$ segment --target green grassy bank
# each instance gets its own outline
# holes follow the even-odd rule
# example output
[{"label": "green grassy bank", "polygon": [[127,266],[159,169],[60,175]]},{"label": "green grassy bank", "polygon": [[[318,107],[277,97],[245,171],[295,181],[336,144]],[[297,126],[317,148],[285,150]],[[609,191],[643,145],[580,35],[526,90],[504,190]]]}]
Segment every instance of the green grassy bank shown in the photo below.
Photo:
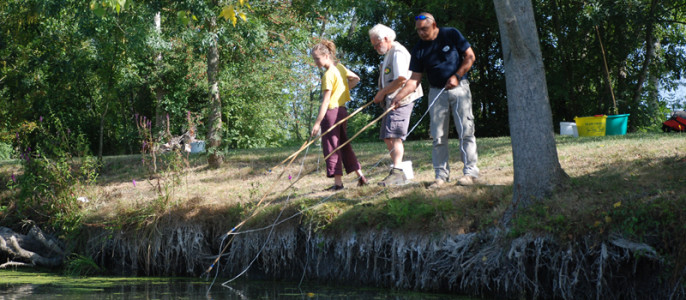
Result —
[{"label": "green grassy bank", "polygon": [[[86,197],[88,202],[79,204],[83,224],[106,224],[117,227],[142,226],[168,214],[178,215],[184,219],[214,219],[213,214],[233,217],[224,224],[227,230],[248,217],[255,226],[271,222],[282,204],[287,202],[293,211],[307,210],[307,215],[323,229],[335,231],[368,228],[390,228],[403,231],[445,231],[457,233],[473,232],[496,224],[511,200],[512,166],[510,138],[482,138],[478,140],[479,164],[482,175],[480,184],[472,187],[463,187],[451,184],[440,190],[428,190],[424,187],[433,179],[430,141],[407,141],[405,160],[412,160],[415,177],[412,183],[401,187],[383,188],[375,185],[387,174],[389,159],[383,143],[357,143],[353,146],[372,185],[356,188],[354,175],[344,176],[345,190],[335,193],[322,191],[333,183],[324,176],[320,149],[313,145],[287,168],[273,167],[297,149],[289,148],[237,150],[229,153],[222,168],[213,171],[205,167],[203,155],[184,156],[179,166],[164,168],[164,158],[160,158],[160,170],[155,174],[151,174],[139,155],[105,158],[104,165],[95,185],[81,187],[74,197]],[[591,232],[601,234],[617,230],[642,240],[659,228],[664,232],[679,230],[674,224],[682,224],[686,181],[686,137],[678,134],[630,134],[625,136],[581,137],[557,136],[559,162],[572,179],[570,185],[557,193],[550,199],[532,207],[516,218],[512,234],[516,235],[531,231],[552,233],[564,239]],[[0,221],[6,226],[14,226],[11,211],[17,193],[4,186],[0,188]],[[19,174],[23,171],[15,161],[0,162],[0,178],[8,182],[12,173]],[[453,174],[459,174],[463,164],[457,161],[458,143],[451,139]],[[285,189],[300,175],[299,179],[291,188]],[[249,217],[254,210],[259,210],[256,217]]]},{"label": "green grassy bank", "polygon": [[[145,239],[161,231],[182,224],[200,224],[212,239],[239,225],[238,231],[247,231],[285,222],[309,228],[313,233],[331,236],[344,236],[350,232],[389,231],[399,234],[433,236],[471,234],[500,227],[499,220],[511,201],[513,168],[510,138],[478,138],[479,165],[482,177],[478,185],[465,187],[451,183],[438,190],[428,190],[425,186],[433,180],[430,141],[407,141],[405,160],[412,160],[415,177],[412,183],[399,187],[384,188],[376,185],[388,172],[389,159],[383,143],[352,143],[371,185],[356,188],[354,174],[344,177],[345,189],[339,192],[322,191],[334,182],[325,177],[320,149],[314,145],[287,167],[277,165],[297,148],[257,149],[230,151],[221,169],[207,169],[204,155],[161,155],[157,173],[151,173],[147,162],[138,155],[106,158],[95,184],[76,188],[73,198],[84,197],[87,201],[77,203],[81,229],[67,237],[76,252],[83,251],[89,241],[78,233],[106,230]],[[605,137],[556,136],[560,163],[571,179],[570,183],[545,200],[517,214],[507,236],[510,240],[525,236],[551,236],[561,245],[584,239],[602,241],[614,234],[654,248],[668,266],[666,281],[678,277],[686,265],[686,175],[686,137],[682,134],[643,133]],[[14,214],[17,191],[6,187],[0,190],[0,224],[19,230],[21,222]],[[23,172],[15,161],[0,162],[0,177],[5,178]],[[456,140],[451,140],[453,174],[459,174],[463,164],[457,161],[458,146]]]}]

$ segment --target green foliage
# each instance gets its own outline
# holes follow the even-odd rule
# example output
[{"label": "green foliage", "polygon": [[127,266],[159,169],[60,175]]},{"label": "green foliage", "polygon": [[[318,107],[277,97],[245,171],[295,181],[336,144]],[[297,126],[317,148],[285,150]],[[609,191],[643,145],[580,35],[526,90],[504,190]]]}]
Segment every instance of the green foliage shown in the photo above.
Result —
[{"label": "green foliage", "polygon": [[434,206],[428,203],[423,202],[413,197],[412,198],[394,199],[389,200],[386,205],[386,212],[392,223],[390,225],[393,227],[398,227],[410,223],[422,223],[427,219],[435,215],[436,210]]},{"label": "green foliage", "polygon": [[512,228],[510,232],[510,236],[519,236],[529,232],[542,232],[559,236],[564,239],[565,235],[569,233],[571,222],[566,216],[560,213],[551,213],[550,207],[546,203],[540,202],[534,204],[523,210],[519,211],[517,216],[512,221]]},{"label": "green foliage", "polygon": [[13,157],[13,154],[14,152],[12,148],[11,144],[0,142],[0,160],[7,160]]},{"label": "green foliage", "polygon": [[68,233],[78,227],[82,217],[77,198],[80,192],[87,186],[95,183],[99,166],[97,160],[90,156],[85,137],[81,134],[77,134],[64,127],[60,119],[52,115],[45,118],[41,116],[38,123],[30,122],[22,125],[16,135],[15,146],[19,153],[23,174],[17,177],[11,188],[18,189],[15,219],[31,219],[40,223],[46,222],[55,229]]},{"label": "green foliage", "polygon": [[[588,2],[561,2],[539,1],[535,6],[535,15],[551,17],[537,17],[548,82],[548,88],[555,121],[570,121],[576,116],[585,116],[603,113],[613,115],[614,103],[609,89],[614,91],[618,113],[630,113],[629,131],[658,131],[666,110],[671,105],[657,94],[658,83],[668,90],[674,88],[673,82],[683,76],[683,67],[675,67],[683,62],[684,50],[684,32],[672,23],[657,16],[669,15],[681,20],[685,17],[682,5],[657,5],[651,9],[651,1],[623,1],[595,0]],[[646,52],[646,45],[651,40],[661,42],[649,65],[644,64],[650,54]],[[601,41],[605,49],[610,76],[610,87],[606,81],[603,66],[603,55],[600,46]],[[646,79],[639,85],[641,78]]]},{"label": "green foliage", "polygon": [[[104,155],[136,153],[139,146],[133,117],[135,113],[151,116],[156,131],[168,113],[172,124],[170,131],[175,135],[183,132],[186,112],[191,111],[206,115],[208,111],[207,50],[210,45],[217,45],[220,52],[219,82],[224,128],[224,149],[267,147],[301,143],[306,137],[320,99],[311,96],[319,77],[308,53],[314,37],[322,36],[336,41],[342,62],[361,76],[361,83],[353,91],[351,110],[369,101],[376,92],[377,66],[382,60],[369,43],[367,30],[377,23],[383,23],[395,29],[400,43],[411,49],[418,40],[412,17],[419,10],[433,12],[440,26],[455,26],[468,38],[477,56],[470,76],[477,130],[480,137],[509,135],[505,81],[497,22],[492,3],[488,1],[456,2],[447,3],[430,0],[398,1],[258,1],[249,6],[248,1],[227,1],[217,4],[211,1],[191,0],[164,2],[110,0],[74,1],[8,0],[0,2],[0,99],[0,139],[27,121],[52,112],[72,131],[84,134],[91,152],[102,150]],[[656,89],[674,90],[684,75],[686,37],[682,27],[686,6],[674,4],[657,5],[651,12],[651,2],[595,0],[588,2],[567,2],[533,1],[544,58],[554,124],[581,116],[612,112],[613,105],[605,78],[599,40],[605,45],[612,86],[620,113],[630,113],[629,131],[656,131],[668,110],[684,107],[675,96],[661,98]],[[648,35],[661,44],[650,64],[645,66]],[[426,97],[417,103],[410,123],[414,125],[429,104]],[[429,138],[428,121],[420,125],[410,138]],[[353,133],[370,119],[362,114],[349,122]],[[161,15],[161,32],[154,30],[153,19],[158,11]],[[376,140],[376,130],[373,126],[360,139]],[[375,107],[364,112],[373,118],[382,112]],[[208,22],[214,18],[218,20],[215,32],[209,29]],[[646,79],[639,90],[639,80],[643,74]],[[199,127],[199,136],[205,136],[205,128]]]},{"label": "green foliage", "polygon": [[[348,120],[348,125],[347,130],[349,139],[365,126],[373,120],[373,116],[363,112],[361,112],[352,118]],[[370,126],[355,139],[355,141],[378,141],[379,131],[379,125],[382,120],[378,120],[374,125]],[[351,109],[348,113],[352,113]]]},{"label": "green foliage", "polygon": [[[188,138],[180,140],[185,143],[178,145],[172,143],[169,131],[170,126],[169,120],[166,122],[167,130],[155,135],[151,120],[144,116],[136,115],[138,132],[141,143],[142,164],[145,166],[147,173],[147,179],[154,188],[157,195],[156,200],[152,203],[153,213],[164,213],[171,205],[170,201],[177,187],[181,184],[189,166],[189,152],[185,151],[190,149],[190,145],[185,145],[190,141],[190,137],[195,135],[195,131],[197,118],[188,111],[186,128],[189,128],[189,134]],[[163,146],[168,147],[167,152],[163,152]],[[164,140],[168,143],[163,145]]]},{"label": "green foliage", "polygon": [[352,203],[347,200],[326,202],[316,206],[315,211],[307,208],[313,204],[306,203],[300,204],[306,218],[306,223],[316,230],[326,230],[330,232],[346,232],[352,230],[366,230],[373,228],[380,230],[384,228],[388,228],[411,231],[421,230],[436,231],[441,231],[441,227],[448,219],[453,218],[460,209],[453,201],[428,197],[422,191],[414,191],[399,198],[359,203]]},{"label": "green foliage", "polygon": [[103,269],[98,266],[92,258],[77,254],[73,254],[68,257],[64,271],[65,275],[70,276],[92,276],[104,273],[103,272]]},{"label": "green foliage", "polygon": [[667,195],[659,196],[655,199],[646,203],[642,201],[619,201],[613,204],[613,206],[603,213],[603,218],[606,224],[596,223],[597,226],[605,226],[607,229],[619,231],[628,236],[636,238],[655,236],[660,237],[667,247],[671,236],[686,234],[686,219],[680,212],[686,203],[686,197],[680,197],[675,200],[670,198],[669,193]]}]

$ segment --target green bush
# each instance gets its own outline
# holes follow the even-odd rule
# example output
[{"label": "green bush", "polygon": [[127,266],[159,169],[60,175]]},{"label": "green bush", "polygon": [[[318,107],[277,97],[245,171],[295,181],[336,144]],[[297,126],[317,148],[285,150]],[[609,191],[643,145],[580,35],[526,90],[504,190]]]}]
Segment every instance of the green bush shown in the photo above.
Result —
[{"label": "green bush", "polygon": [[92,258],[77,254],[73,254],[68,257],[64,271],[65,275],[70,276],[91,276],[105,273],[104,270],[98,266]]},{"label": "green bush", "polygon": [[[347,134],[348,138],[352,138],[357,132],[369,124],[374,118],[373,116],[362,112],[350,118],[347,122]],[[355,142],[372,141],[378,141],[379,131],[379,124],[381,120],[374,124],[370,126],[355,139]],[[352,108],[349,113],[353,112]]]},{"label": "green bush", "polygon": [[72,133],[69,129],[63,126],[61,121],[53,115],[45,119],[41,117],[38,123],[32,122],[27,122],[21,125],[14,141],[23,171],[13,184],[11,189],[17,189],[16,212],[13,216],[19,220],[30,219],[40,223],[45,223],[53,228],[67,233],[77,228],[81,220],[81,213],[75,196],[84,186],[93,184],[97,178],[98,162],[93,156],[89,155],[88,145],[84,135]]},{"label": "green bush", "polygon": [[14,151],[13,150],[11,145],[6,143],[0,142],[0,160],[7,160],[11,158]]}]

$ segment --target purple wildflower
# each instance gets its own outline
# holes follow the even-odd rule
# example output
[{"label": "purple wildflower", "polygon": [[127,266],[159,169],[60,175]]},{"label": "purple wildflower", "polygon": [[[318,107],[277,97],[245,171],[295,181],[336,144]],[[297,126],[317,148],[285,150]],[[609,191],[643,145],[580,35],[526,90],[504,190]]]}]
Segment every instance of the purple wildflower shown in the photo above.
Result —
[{"label": "purple wildflower", "polygon": [[39,118],[39,122],[42,122],[43,120],[43,116],[40,116]]},{"label": "purple wildflower", "polygon": [[18,131],[15,135],[17,140],[19,140],[19,134]]},{"label": "purple wildflower", "polygon": [[11,178],[12,182],[16,182],[16,178],[14,173],[12,173]]},{"label": "purple wildflower", "polygon": [[288,178],[290,181],[292,178],[292,177],[289,173]]},{"label": "purple wildflower", "polygon": [[132,181],[134,187],[136,187],[136,182],[134,178]]}]

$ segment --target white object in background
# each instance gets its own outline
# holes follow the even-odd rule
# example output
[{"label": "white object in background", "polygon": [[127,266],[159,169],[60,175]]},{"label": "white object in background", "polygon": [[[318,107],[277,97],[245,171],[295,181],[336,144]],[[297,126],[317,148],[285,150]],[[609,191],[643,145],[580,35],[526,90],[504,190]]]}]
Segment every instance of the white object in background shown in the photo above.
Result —
[{"label": "white object in background", "polygon": [[[412,162],[410,161],[403,161],[399,167],[398,168],[402,169],[405,175],[407,180],[410,180],[414,178],[414,176],[412,166]],[[392,163],[389,167],[394,168],[394,166]]]},{"label": "white object in background", "polygon": [[190,152],[193,153],[205,152],[205,142],[203,141],[196,141],[190,143],[191,148]]},{"label": "white object in background", "polygon": [[575,122],[560,122],[560,134],[563,135],[571,135],[575,137],[578,137],[578,133],[577,126]]},{"label": "white object in background", "polygon": [[86,197],[81,196],[83,197],[79,197],[78,196],[77,201],[79,201],[83,203],[88,203],[89,201],[90,200]]}]

